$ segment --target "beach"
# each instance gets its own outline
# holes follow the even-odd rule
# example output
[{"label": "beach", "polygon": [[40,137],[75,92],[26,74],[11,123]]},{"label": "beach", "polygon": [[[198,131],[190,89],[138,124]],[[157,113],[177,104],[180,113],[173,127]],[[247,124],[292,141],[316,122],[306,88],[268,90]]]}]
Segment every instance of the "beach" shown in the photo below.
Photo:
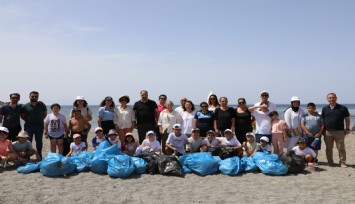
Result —
[{"label": "beach", "polygon": [[[270,176],[259,173],[246,173],[233,177],[227,176],[220,173],[203,177],[193,174],[187,174],[184,178],[169,176],[144,174],[140,175],[134,175],[126,179],[114,179],[106,175],[100,175],[89,172],[75,174],[64,177],[51,178],[44,176],[39,172],[28,174],[18,174],[15,169],[8,168],[0,173],[0,182],[2,186],[0,196],[0,203],[118,203],[264,203],[355,203],[355,150],[355,133],[346,136],[346,143],[348,168],[330,167],[326,165],[324,140],[319,155],[319,165],[314,172],[305,171],[296,175],[289,174],[285,176]],[[334,163],[339,161],[337,148],[334,146]],[[49,150],[49,141],[45,139],[43,154]],[[94,135],[90,134],[89,142]]]}]

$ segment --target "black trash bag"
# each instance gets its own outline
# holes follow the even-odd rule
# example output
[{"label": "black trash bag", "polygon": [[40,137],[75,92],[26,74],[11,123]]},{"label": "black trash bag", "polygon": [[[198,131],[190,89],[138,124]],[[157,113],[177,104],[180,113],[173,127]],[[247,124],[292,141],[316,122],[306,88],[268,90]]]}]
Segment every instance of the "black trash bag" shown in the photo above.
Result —
[{"label": "black trash bag", "polygon": [[167,175],[183,177],[183,171],[180,162],[176,156],[173,156],[161,155],[156,159],[158,160],[159,172],[163,175]]},{"label": "black trash bag", "polygon": [[222,160],[236,156],[237,156],[236,151],[230,150],[225,149],[227,148],[221,148],[219,149],[218,150],[218,155],[221,159]]},{"label": "black trash bag", "polygon": [[292,150],[282,154],[280,158],[280,159],[288,168],[288,173],[301,173],[305,168],[305,162],[304,157],[300,155],[296,155],[294,151]]},{"label": "black trash bag", "polygon": [[139,157],[143,159],[147,162],[146,171],[148,173],[152,175],[154,174],[158,174],[159,172],[158,162],[157,159],[160,156],[154,152],[144,152],[139,155],[136,156]]}]

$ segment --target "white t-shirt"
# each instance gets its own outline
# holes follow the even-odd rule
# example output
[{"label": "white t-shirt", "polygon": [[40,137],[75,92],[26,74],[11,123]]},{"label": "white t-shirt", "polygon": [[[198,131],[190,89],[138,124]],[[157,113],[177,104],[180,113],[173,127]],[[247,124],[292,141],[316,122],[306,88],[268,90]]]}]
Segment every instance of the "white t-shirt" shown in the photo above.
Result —
[{"label": "white t-shirt", "polygon": [[271,135],[271,118],[269,117],[269,113],[271,112],[265,112],[257,110],[255,110],[251,112],[254,117],[255,117],[256,125],[256,130],[255,134],[262,134]]},{"label": "white t-shirt", "polygon": [[[300,133],[301,131],[301,119],[304,114],[304,112],[300,107],[298,111],[299,112],[295,112],[291,109],[293,108],[290,108],[286,110],[284,116],[284,120],[286,121],[287,125],[288,128],[293,129],[298,129]],[[292,132],[293,134],[293,131]]]},{"label": "white t-shirt", "polygon": [[159,141],[155,140],[153,141],[149,141],[149,139],[144,139],[141,145],[140,144],[140,149],[142,149],[147,146],[149,146],[151,149],[151,151],[155,151],[154,152],[159,150],[161,149],[161,145],[160,145]]},{"label": "white t-shirt", "polygon": [[[268,108],[269,112],[276,111],[278,111],[276,109],[276,105],[272,102],[268,101]],[[261,102],[258,102],[257,104],[256,102],[254,106],[260,106]]]},{"label": "white t-shirt", "polygon": [[112,141],[109,137],[108,140],[111,145],[113,145],[117,144],[118,148],[121,149],[121,142],[119,138],[118,138],[114,141]]},{"label": "white t-shirt", "polygon": [[181,120],[180,118],[181,124],[181,128],[182,134],[191,134],[191,132],[193,128],[194,121],[194,117],[196,112],[194,111],[193,111],[190,113],[186,111],[184,111],[180,114]]},{"label": "white t-shirt", "polygon": [[187,139],[186,135],[182,134],[180,136],[176,136],[175,133],[170,133],[166,142],[167,143],[176,148],[179,153],[184,154],[185,152],[185,148],[184,150],[185,144],[189,143],[188,142],[188,137]]},{"label": "white t-shirt", "polygon": [[271,152],[272,150],[271,145],[268,144],[265,146],[264,147],[259,144],[257,144],[256,151],[264,151]]},{"label": "white t-shirt", "polygon": [[132,126],[132,122],[136,121],[135,120],[135,113],[131,107],[127,106],[125,107],[127,108],[120,107],[122,106],[117,106],[116,108],[115,115],[115,119],[117,122],[118,127],[121,129],[131,128]]},{"label": "white t-shirt", "polygon": [[242,145],[240,143],[236,138],[232,137],[231,140],[227,140],[227,139],[228,138],[222,137],[217,138],[220,140],[222,145],[228,147],[238,147]]},{"label": "white t-shirt", "polygon": [[220,145],[219,141],[215,138],[210,142],[209,141],[207,138],[203,140],[202,145],[202,146],[205,145],[211,145],[211,147],[208,147],[207,151],[210,152],[212,152],[216,150],[217,148],[215,147]]},{"label": "white t-shirt", "polygon": [[73,142],[70,144],[70,148],[73,149],[73,153],[77,153],[81,152],[82,148],[86,147],[86,146],[85,142],[80,142],[80,144],[78,145],[75,144],[75,142]]},{"label": "white t-shirt", "polygon": [[199,138],[196,140],[192,137],[188,138],[189,145],[188,143],[186,146],[186,148],[188,148],[192,150],[192,152],[198,152],[202,144],[203,140],[201,137],[197,137]]},{"label": "white t-shirt", "polygon": [[307,147],[303,150],[300,149],[299,146],[295,146],[292,150],[296,152],[295,153],[296,155],[300,155],[304,156],[308,154],[310,154],[312,157],[313,158],[317,157],[316,156],[316,154],[311,148]]}]

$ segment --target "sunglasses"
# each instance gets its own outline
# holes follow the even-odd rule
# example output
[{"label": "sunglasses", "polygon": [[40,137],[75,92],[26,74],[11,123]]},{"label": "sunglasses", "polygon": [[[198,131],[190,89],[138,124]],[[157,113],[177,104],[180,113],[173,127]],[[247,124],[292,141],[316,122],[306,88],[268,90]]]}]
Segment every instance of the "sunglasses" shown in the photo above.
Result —
[{"label": "sunglasses", "polygon": [[264,94],[260,96],[264,97],[268,97],[270,95]]},{"label": "sunglasses", "polygon": [[19,99],[19,97],[11,97],[11,99]]},{"label": "sunglasses", "polygon": [[160,98],[160,100],[166,100],[166,98]]},{"label": "sunglasses", "polygon": [[238,104],[246,104],[246,102],[238,102]]},{"label": "sunglasses", "polygon": [[31,98],[38,98],[38,96],[31,96]]},{"label": "sunglasses", "polygon": [[200,107],[204,108],[207,108],[209,106],[204,106],[206,105]]}]

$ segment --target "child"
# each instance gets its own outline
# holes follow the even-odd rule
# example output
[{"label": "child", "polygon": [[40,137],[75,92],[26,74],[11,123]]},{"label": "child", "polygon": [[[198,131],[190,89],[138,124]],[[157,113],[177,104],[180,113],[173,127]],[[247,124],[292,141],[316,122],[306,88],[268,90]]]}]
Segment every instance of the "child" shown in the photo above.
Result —
[{"label": "child", "polygon": [[175,156],[180,156],[185,154],[185,145],[188,144],[188,140],[187,136],[181,133],[181,125],[179,124],[174,124],[173,127],[173,132],[169,134],[168,138],[166,142],[166,151],[167,155],[172,155],[174,152]]},{"label": "child", "polygon": [[135,140],[132,133],[128,132],[125,136],[124,143],[122,146],[123,152],[128,155],[133,156],[135,154],[136,150],[139,145]]},{"label": "child", "polygon": [[294,154],[304,156],[305,161],[308,166],[308,163],[313,163],[317,155],[316,154],[311,148],[307,147],[307,142],[305,138],[301,137],[301,139],[300,137],[297,143],[298,145],[299,146],[295,146],[292,150],[296,153]]},{"label": "child", "polygon": [[229,157],[237,156],[241,158],[243,155],[242,145],[240,143],[234,136],[233,138],[233,133],[231,129],[226,129],[224,132],[224,137],[222,137],[220,138],[221,144],[225,149],[228,153]]},{"label": "child", "polygon": [[107,140],[108,139],[104,136],[103,131],[103,129],[101,127],[97,127],[95,130],[95,132],[96,136],[92,139],[92,144],[95,151],[96,149],[102,141],[103,142]]},{"label": "child", "polygon": [[[316,155],[318,155],[318,150],[322,149],[321,148],[321,137],[324,126],[322,117],[316,111],[316,105],[313,103],[308,103],[307,106],[308,113],[304,114],[302,118],[301,119],[301,127],[303,131],[303,136],[307,141],[307,146],[311,148],[315,151]],[[311,146],[312,142],[317,138],[319,138],[319,141],[314,148]]]},{"label": "child", "polygon": [[254,134],[252,132],[248,132],[247,134],[246,132],[246,137],[247,141],[243,143],[243,146],[242,144],[244,151],[243,156],[247,156],[249,157],[254,153],[257,146],[257,142],[255,141]]},{"label": "child", "polygon": [[159,141],[156,140],[156,136],[153,130],[146,132],[146,139],[144,139],[142,143],[136,150],[136,154],[140,154],[143,151],[154,152],[158,154],[161,154],[161,146],[159,142]]},{"label": "child", "polygon": [[69,123],[69,129],[71,132],[71,136],[73,136],[75,134],[80,134],[81,136],[82,141],[85,142],[86,146],[88,146],[87,143],[87,139],[88,133],[87,131],[91,129],[91,125],[81,114],[81,110],[75,107],[72,111],[72,118],[70,118]]},{"label": "child", "polygon": [[202,147],[200,149],[201,152],[208,152],[212,154],[214,156],[218,156],[218,155],[220,151],[221,145],[220,146],[221,142],[215,138],[215,134],[214,131],[210,130],[205,134],[207,134],[205,139],[204,139],[202,143]]},{"label": "child", "polygon": [[30,142],[26,139],[29,137],[27,133],[28,132],[22,131],[18,134],[17,139],[18,140],[12,143],[14,149],[17,154],[17,160],[22,163],[24,163],[29,160],[31,156],[36,155],[36,159],[40,162],[41,158],[37,151],[34,149],[33,148],[31,142]]},{"label": "child", "polygon": [[186,146],[186,152],[190,153],[199,152],[200,150],[201,145],[203,140],[200,136],[200,130],[197,128],[193,129],[192,128],[191,136],[192,137],[188,138],[188,144]]},{"label": "child", "polygon": [[269,115],[271,119],[272,131],[271,129],[272,135],[272,143],[274,151],[274,155],[275,154],[281,155],[285,146],[286,138],[286,133],[287,125],[285,121],[279,119],[279,115],[277,111],[272,111]]},{"label": "child", "polygon": [[121,143],[117,133],[116,130],[112,129],[110,129],[108,133],[108,140],[111,146],[115,145],[116,143],[118,147],[120,150],[121,148]]},{"label": "child", "polygon": [[265,151],[271,153],[271,147],[269,143],[268,145],[269,141],[269,138],[264,136],[260,138],[260,143],[258,143],[256,148],[254,152],[254,153],[257,152],[263,152]]},{"label": "child", "polygon": [[6,127],[0,127],[0,159],[2,167],[6,167],[9,160],[10,161],[14,161],[16,158],[17,160],[17,155],[9,139],[5,139],[8,137],[9,131]]},{"label": "child", "polygon": [[86,149],[86,145],[85,142],[82,141],[81,136],[80,134],[74,134],[73,136],[73,140],[74,140],[70,145],[70,152],[66,155],[69,157],[73,155],[75,153],[77,154],[85,150]]}]

